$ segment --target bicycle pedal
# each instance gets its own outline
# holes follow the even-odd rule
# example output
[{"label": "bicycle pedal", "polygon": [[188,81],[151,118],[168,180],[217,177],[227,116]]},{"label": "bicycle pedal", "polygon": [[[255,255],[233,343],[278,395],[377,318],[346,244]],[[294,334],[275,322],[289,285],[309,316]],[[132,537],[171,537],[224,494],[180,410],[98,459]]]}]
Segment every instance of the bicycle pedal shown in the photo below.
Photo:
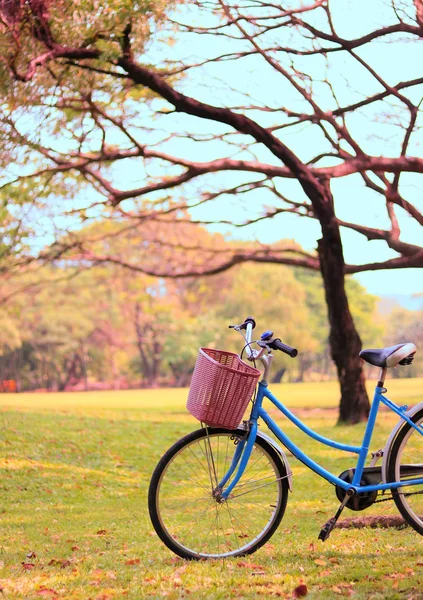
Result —
[{"label": "bicycle pedal", "polygon": [[336,519],[335,518],[331,518],[325,524],[322,528],[319,534],[318,539],[318,540],[325,541],[329,538],[330,534],[334,527],[336,523]]},{"label": "bicycle pedal", "polygon": [[325,541],[329,538],[330,534],[330,531],[324,528],[323,527],[319,534],[318,539],[324,542]]}]

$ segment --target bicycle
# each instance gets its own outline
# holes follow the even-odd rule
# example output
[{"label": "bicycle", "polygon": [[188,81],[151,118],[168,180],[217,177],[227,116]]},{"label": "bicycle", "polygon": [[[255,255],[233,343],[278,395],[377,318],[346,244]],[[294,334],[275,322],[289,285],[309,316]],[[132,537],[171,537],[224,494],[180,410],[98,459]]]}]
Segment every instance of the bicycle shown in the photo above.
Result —
[{"label": "bicycle", "polygon": [[[249,316],[242,324],[232,327],[244,335],[246,352],[250,361],[260,361],[265,369],[253,402],[249,420],[239,425],[261,372],[245,363],[235,354],[201,348],[193,376],[187,408],[202,422],[202,427],[178,440],[161,458],[152,476],[148,497],[150,517],[157,534],[167,547],[180,557],[193,560],[235,557],[253,553],[269,540],[281,522],[292,485],[292,474],[285,451],[270,436],[258,430],[258,420],[262,419],[279,441],[302,463],[334,485],[340,505],[334,516],[320,529],[319,540],[326,541],[345,506],[354,510],[362,510],[374,504],[379,493],[389,492],[404,520],[423,536],[423,402],[408,410],[407,406],[398,406],[386,397],[385,376],[389,367],[411,364],[417,349],[411,342],[381,349],[363,350],[360,358],[381,369],[361,446],[340,443],[320,435],[308,427],[271,393],[267,384],[274,351],[279,350],[295,358],[297,350],[285,344],[270,331],[266,331],[259,340],[251,341],[255,320]],[[318,464],[293,443],[261,405],[265,397],[284,415],[314,440],[336,449],[358,455],[356,466],[336,476]],[[383,450],[373,453],[370,465],[365,465],[379,407],[381,402],[401,418],[392,431]],[[375,464],[382,457],[381,467]],[[251,348],[254,342],[259,349]]]}]

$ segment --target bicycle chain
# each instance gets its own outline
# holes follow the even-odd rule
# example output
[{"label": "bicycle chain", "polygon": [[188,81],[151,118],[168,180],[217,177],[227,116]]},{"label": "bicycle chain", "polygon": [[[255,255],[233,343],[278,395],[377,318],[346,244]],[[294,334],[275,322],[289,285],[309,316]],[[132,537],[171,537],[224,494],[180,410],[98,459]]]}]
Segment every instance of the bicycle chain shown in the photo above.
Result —
[{"label": "bicycle chain", "polygon": [[[389,497],[378,500],[375,500],[374,503],[380,503],[392,500],[395,498],[393,496],[389,496]],[[423,494],[423,489],[422,491],[406,493],[407,494],[402,494],[406,497],[416,495]]]}]

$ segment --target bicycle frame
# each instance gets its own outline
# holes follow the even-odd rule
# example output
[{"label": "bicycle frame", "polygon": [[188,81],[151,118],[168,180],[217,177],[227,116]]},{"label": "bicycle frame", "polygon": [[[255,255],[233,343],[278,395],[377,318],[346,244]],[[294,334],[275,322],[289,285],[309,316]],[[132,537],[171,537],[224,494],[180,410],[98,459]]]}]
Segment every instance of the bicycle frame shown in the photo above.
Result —
[{"label": "bicycle frame", "polygon": [[[245,471],[257,435],[258,419],[262,418],[271,431],[286,448],[298,459],[321,477],[345,490],[353,488],[356,494],[400,488],[405,486],[423,484],[423,478],[393,483],[383,483],[372,485],[360,485],[380,404],[382,403],[417,430],[423,436],[423,427],[414,423],[406,413],[407,406],[400,407],[384,396],[385,388],[376,386],[373,401],[361,446],[353,446],[337,442],[320,435],[308,427],[275,397],[270,391],[266,382],[262,381],[258,385],[257,395],[251,412],[249,424],[250,428],[247,437],[238,443],[230,468],[218,485],[220,489],[224,487],[234,472],[237,471],[233,479],[227,488],[223,490],[222,497],[227,499]],[[300,429],[310,437],[323,444],[342,451],[356,453],[358,456],[352,483],[347,482],[332,474],[304,453],[281,429],[263,407],[262,403],[266,397],[282,413]]]}]

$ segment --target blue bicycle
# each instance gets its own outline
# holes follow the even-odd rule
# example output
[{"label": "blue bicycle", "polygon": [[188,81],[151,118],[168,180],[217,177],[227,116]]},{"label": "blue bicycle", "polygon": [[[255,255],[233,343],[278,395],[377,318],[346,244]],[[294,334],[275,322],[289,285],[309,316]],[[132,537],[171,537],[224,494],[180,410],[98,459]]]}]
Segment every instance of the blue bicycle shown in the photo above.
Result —
[{"label": "blue bicycle", "polygon": [[[249,316],[242,324],[232,327],[243,334],[245,341],[244,349],[250,361],[260,361],[265,369],[253,402],[249,420],[228,430],[228,425],[234,417],[232,407],[242,395],[249,399],[259,373],[234,354],[200,350],[191,389],[195,398],[193,414],[208,424],[177,441],[161,458],[152,476],[149,492],[149,512],[155,530],[166,546],[179,556],[188,559],[214,559],[251,554],[263,545],[275,532],[283,517],[292,483],[292,474],[285,452],[272,438],[258,430],[258,420],[262,419],[280,442],[303,464],[334,485],[340,505],[335,515],[321,529],[318,539],[327,540],[345,506],[354,510],[362,510],[374,504],[379,493],[389,492],[404,520],[423,536],[423,402],[409,410],[406,406],[399,407],[385,396],[384,381],[388,368],[412,363],[416,349],[413,343],[406,343],[380,349],[364,350],[359,354],[365,361],[381,369],[361,447],[348,445],[325,438],[309,428],[280,402],[270,391],[267,383],[274,351],[279,350],[294,358],[298,351],[285,344],[270,331],[266,331],[259,340],[252,342],[252,332],[256,322]],[[265,397],[301,430],[320,443],[358,456],[356,466],[336,476],[320,466],[291,441],[262,406]],[[378,410],[381,402],[401,418],[388,438],[384,449],[372,454],[371,463],[365,467]],[[241,418],[235,414],[236,424],[241,420],[245,405],[240,405]],[[204,368],[203,360],[208,360],[210,368]],[[378,458],[382,458],[382,466],[375,466]],[[198,408],[207,412],[195,413]]]}]

